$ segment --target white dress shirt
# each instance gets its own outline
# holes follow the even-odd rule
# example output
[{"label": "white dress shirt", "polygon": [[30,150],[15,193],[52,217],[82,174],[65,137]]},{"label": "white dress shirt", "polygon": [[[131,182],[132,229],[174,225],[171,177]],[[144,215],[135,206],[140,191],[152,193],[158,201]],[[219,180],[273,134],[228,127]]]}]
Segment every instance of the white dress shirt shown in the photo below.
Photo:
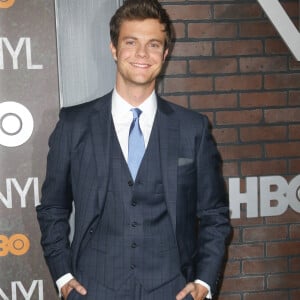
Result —
[{"label": "white dress shirt", "polygon": [[[121,149],[124,157],[127,163],[128,155],[128,139],[130,126],[132,122],[133,118],[133,114],[130,110],[134,107],[121,97],[114,88],[112,95],[112,107],[111,112],[114,126]],[[151,95],[138,107],[142,112],[139,118],[140,127],[144,137],[145,146],[145,150],[148,144],[156,113],[157,109],[157,100],[156,95],[154,90]],[[73,278],[72,274],[68,273],[59,278],[56,282],[60,295],[61,295],[61,287]],[[212,298],[210,290],[210,286],[206,283],[198,279],[194,282],[201,284],[206,287],[209,291],[207,298],[210,299]]]},{"label": "white dress shirt", "polygon": [[[130,109],[135,108],[125,100],[117,93],[115,88],[112,95],[112,117],[115,129],[118,139],[120,145],[126,162],[128,158],[128,144],[129,130],[133,119],[133,115]],[[157,109],[157,101],[155,92],[153,91],[151,95],[138,107],[142,112],[139,118],[139,122],[141,130],[143,134],[145,145],[146,150],[149,140],[155,117]]]}]

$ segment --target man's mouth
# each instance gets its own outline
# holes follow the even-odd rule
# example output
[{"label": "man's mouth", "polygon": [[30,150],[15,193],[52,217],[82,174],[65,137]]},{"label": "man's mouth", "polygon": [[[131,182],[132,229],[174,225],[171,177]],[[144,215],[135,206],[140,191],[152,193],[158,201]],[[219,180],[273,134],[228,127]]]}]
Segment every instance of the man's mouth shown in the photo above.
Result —
[{"label": "man's mouth", "polygon": [[131,63],[132,66],[138,68],[148,68],[152,65],[147,64],[137,63]]}]

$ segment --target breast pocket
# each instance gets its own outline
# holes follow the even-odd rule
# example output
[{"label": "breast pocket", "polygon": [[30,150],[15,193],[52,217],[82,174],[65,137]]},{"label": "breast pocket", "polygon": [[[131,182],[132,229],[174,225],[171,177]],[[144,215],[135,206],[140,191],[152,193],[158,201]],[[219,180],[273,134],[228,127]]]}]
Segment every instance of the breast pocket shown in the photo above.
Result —
[{"label": "breast pocket", "polygon": [[192,184],[194,181],[195,183],[196,175],[196,167],[193,159],[187,158],[179,158],[178,161],[178,184]]}]

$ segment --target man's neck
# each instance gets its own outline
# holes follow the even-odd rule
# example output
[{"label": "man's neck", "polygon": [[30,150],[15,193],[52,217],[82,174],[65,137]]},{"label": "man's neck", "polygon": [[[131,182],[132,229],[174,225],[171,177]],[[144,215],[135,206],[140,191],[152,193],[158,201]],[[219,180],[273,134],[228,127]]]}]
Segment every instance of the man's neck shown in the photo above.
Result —
[{"label": "man's neck", "polygon": [[143,103],[152,93],[155,87],[154,85],[148,86],[150,87],[140,86],[123,86],[117,83],[116,85],[116,89],[119,95],[132,106],[137,107]]}]

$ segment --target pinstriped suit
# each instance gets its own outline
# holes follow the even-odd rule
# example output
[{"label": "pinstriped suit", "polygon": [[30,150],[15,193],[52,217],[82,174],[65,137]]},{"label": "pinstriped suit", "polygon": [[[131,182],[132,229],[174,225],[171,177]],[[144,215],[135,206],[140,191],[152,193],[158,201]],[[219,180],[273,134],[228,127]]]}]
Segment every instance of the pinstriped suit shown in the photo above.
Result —
[{"label": "pinstriped suit", "polygon": [[[110,172],[111,138],[113,131],[111,116],[111,93],[95,101],[62,110],[59,122],[49,141],[50,148],[46,178],[43,186],[41,204],[37,209],[42,235],[42,243],[47,263],[54,280],[67,273],[78,274],[78,265],[86,247],[90,247],[90,242],[100,223],[105,206],[109,184]],[[220,159],[208,130],[208,123],[205,117],[158,98],[158,110],[156,118],[158,134],[159,159],[164,195],[164,201],[170,224],[177,246],[179,261],[178,269],[188,282],[198,278],[210,284],[213,293],[216,289],[225,249],[225,240],[229,233],[228,208],[224,188],[224,184],[219,172]],[[72,205],[72,199],[75,203],[75,233],[71,248],[68,242],[68,218]],[[198,218],[201,224],[196,227]]]}]

